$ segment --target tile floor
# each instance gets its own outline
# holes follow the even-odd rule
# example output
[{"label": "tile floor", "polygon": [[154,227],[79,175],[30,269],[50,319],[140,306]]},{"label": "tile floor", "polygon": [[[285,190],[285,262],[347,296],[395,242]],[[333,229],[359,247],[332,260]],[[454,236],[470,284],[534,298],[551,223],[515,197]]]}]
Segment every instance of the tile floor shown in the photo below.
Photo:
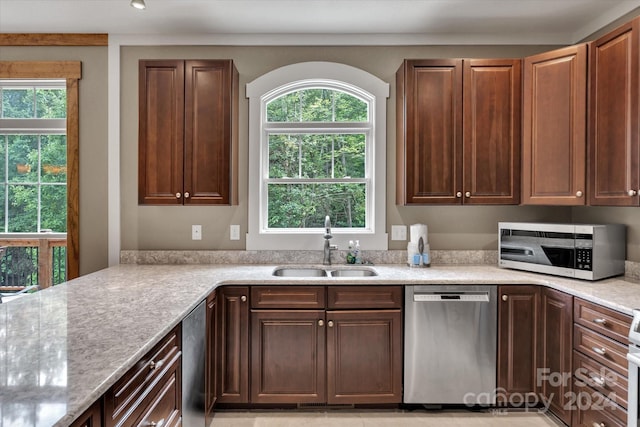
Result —
[{"label": "tile floor", "polygon": [[217,412],[210,427],[557,427],[561,424],[546,415],[535,412],[510,411],[497,413],[489,411],[475,412],[460,410],[446,410],[426,411],[422,410],[408,411],[368,411],[346,410],[324,411],[305,411],[284,412],[274,411],[253,411],[249,412],[235,411],[229,411]]}]

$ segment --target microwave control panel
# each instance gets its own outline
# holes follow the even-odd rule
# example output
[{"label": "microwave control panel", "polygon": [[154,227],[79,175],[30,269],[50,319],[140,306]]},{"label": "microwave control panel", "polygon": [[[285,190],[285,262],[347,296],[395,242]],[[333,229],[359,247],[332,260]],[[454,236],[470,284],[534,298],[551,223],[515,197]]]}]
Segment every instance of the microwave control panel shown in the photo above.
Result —
[{"label": "microwave control panel", "polygon": [[592,269],[592,248],[576,248],[576,257],[575,268],[580,270],[584,270],[591,271]]}]

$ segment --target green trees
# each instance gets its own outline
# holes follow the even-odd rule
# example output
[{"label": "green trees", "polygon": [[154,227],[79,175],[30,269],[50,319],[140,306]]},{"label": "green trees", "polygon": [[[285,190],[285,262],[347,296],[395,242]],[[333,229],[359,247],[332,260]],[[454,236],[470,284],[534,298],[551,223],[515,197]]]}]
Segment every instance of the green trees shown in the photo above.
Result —
[{"label": "green trees", "polygon": [[311,88],[288,93],[271,101],[267,106],[267,121],[282,125],[283,132],[269,131],[268,227],[273,228],[306,228],[323,227],[325,215],[331,215],[333,227],[364,227],[366,216],[366,180],[365,169],[366,133],[355,126],[352,130],[343,124],[368,122],[368,104],[356,97],[341,91],[317,88]]},{"label": "green trees", "polygon": [[[0,92],[2,98],[1,119],[20,119],[21,128],[18,133],[10,126],[16,126],[11,123],[7,124],[10,128],[5,130],[0,125],[0,176],[4,184],[0,190],[0,205],[3,209],[0,218],[1,231],[12,232],[36,232],[46,228],[59,232],[66,232],[66,139],[65,133],[66,101],[66,90],[57,88],[12,88],[3,87]],[[43,130],[40,119],[63,119],[51,121]],[[58,130],[50,131],[51,124],[61,126]]]}]

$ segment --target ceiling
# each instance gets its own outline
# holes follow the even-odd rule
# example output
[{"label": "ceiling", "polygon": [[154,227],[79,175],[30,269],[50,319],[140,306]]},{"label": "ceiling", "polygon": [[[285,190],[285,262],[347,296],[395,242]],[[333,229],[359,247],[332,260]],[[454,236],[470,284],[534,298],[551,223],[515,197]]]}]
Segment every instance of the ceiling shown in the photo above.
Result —
[{"label": "ceiling", "polygon": [[146,0],[147,8],[143,12],[129,6],[129,0],[0,0],[0,33],[103,33],[127,35],[140,34],[165,37],[193,35],[224,39],[225,43],[252,44],[286,43],[291,44],[539,44],[570,44],[581,40],[609,23],[640,6],[640,0]]}]

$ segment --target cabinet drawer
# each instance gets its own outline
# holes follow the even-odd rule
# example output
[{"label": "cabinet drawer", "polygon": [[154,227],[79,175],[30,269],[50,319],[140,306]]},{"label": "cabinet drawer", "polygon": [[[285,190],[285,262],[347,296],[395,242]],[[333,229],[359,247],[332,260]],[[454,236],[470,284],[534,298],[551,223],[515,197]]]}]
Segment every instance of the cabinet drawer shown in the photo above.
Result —
[{"label": "cabinet drawer", "polygon": [[628,376],[628,363],[626,357],[628,351],[627,347],[622,344],[583,327],[578,325],[574,325],[574,349],[579,351],[588,357],[599,362],[606,367],[611,369],[625,376]]},{"label": "cabinet drawer", "polygon": [[282,308],[305,309],[324,309],[326,303],[324,286],[253,286],[251,289],[251,308],[258,309],[271,309]]},{"label": "cabinet drawer", "polygon": [[119,379],[105,395],[105,417],[107,421],[107,425],[111,425],[110,419],[114,425],[119,423],[124,418],[131,417],[140,410],[140,402],[144,397],[148,388],[158,381],[159,377],[168,371],[169,367],[175,360],[180,358],[181,343],[180,326],[178,326],[150,351],[131,369]]},{"label": "cabinet drawer", "polygon": [[181,423],[181,416],[180,371],[176,366],[172,371],[167,373],[163,379],[154,389],[150,395],[154,399],[146,408],[142,416],[135,425],[139,427],[158,426],[168,427],[179,426]]},{"label": "cabinet drawer", "polygon": [[599,305],[595,304],[576,298],[574,306],[574,322],[596,331],[608,337],[624,343],[628,343],[628,337],[631,321],[631,317]]},{"label": "cabinet drawer", "polygon": [[576,380],[583,382],[612,400],[623,407],[627,409],[628,388],[628,381],[626,377],[607,368],[603,365],[591,359],[576,351],[573,351],[573,364]]},{"label": "cabinet drawer", "polygon": [[571,403],[575,409],[573,412],[572,427],[625,427],[627,424],[627,412],[622,408],[602,396],[601,394],[583,386],[581,387],[576,384],[574,388],[574,399]]},{"label": "cabinet drawer", "polygon": [[328,309],[365,309],[386,308],[390,309],[402,307],[402,297],[403,299],[402,287],[398,286],[328,286]]}]

